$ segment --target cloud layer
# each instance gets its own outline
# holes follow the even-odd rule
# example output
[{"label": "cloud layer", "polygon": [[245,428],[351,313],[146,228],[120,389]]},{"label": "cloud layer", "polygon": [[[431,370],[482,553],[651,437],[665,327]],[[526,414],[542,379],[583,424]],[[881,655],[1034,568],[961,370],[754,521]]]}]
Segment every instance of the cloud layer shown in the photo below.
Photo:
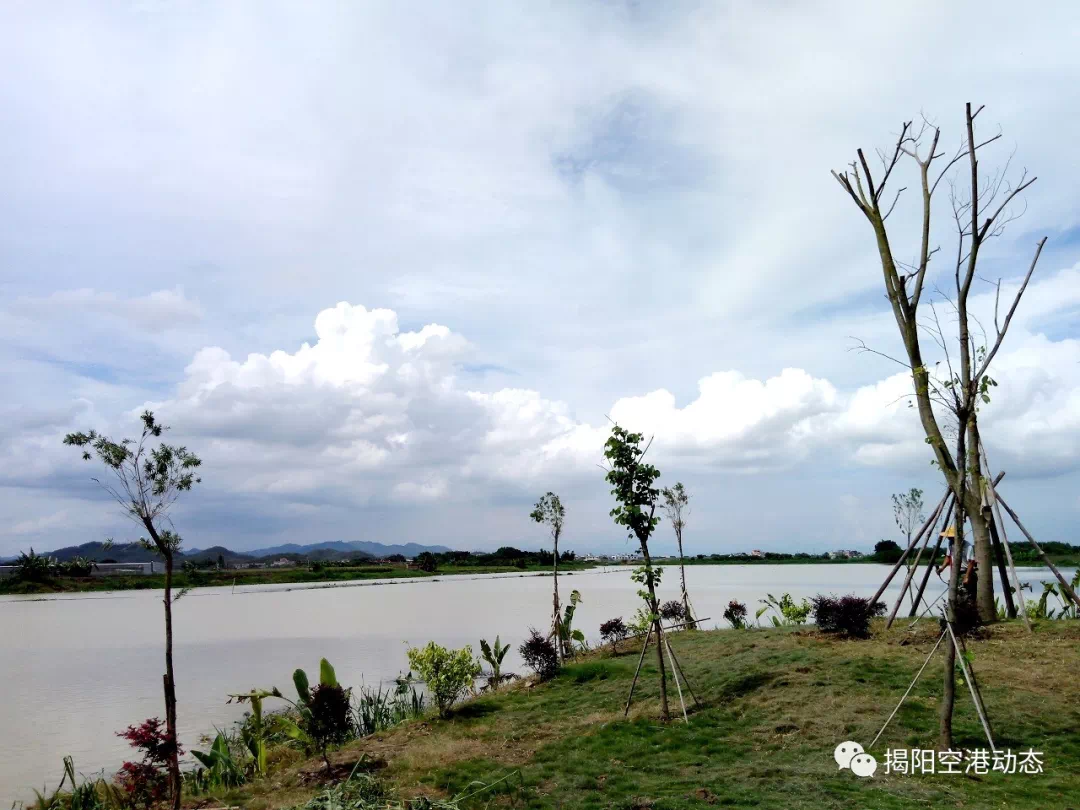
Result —
[{"label": "cloud layer", "polygon": [[[7,4],[0,11],[1,216],[0,386],[7,393],[0,430],[0,501],[20,533],[0,532],[0,554],[24,544],[80,541],[120,530],[56,438],[71,427],[130,431],[132,411],[153,402],[207,458],[214,482],[180,514],[199,544],[356,536],[488,546],[531,538],[520,513],[539,489],[567,487],[585,544],[618,543],[597,465],[609,416],[657,434],[655,457],[699,492],[698,520],[710,547],[832,545],[838,534],[866,544],[890,530],[888,492],[936,482],[905,402],[902,369],[877,356],[849,354],[853,334],[886,354],[898,347],[882,291],[872,234],[827,172],[892,139],[902,121],[924,114],[941,124],[950,150],[959,140],[963,102],[986,103],[985,128],[1006,134],[983,162],[1027,167],[1040,178],[1027,195],[1028,211],[985,251],[982,276],[1015,285],[1039,235],[1051,241],[997,368],[1001,385],[985,415],[993,462],[1007,467],[1040,532],[1067,539],[1077,518],[1076,355],[1080,286],[1074,145],[1080,137],[1080,63],[1074,57],[1078,18],[1065,0],[1024,16],[1004,2],[810,3],[790,8],[731,3],[558,3],[539,8],[469,0],[418,16],[400,4],[295,5],[239,2],[196,6]],[[900,256],[916,245],[917,199],[906,195],[891,219]],[[931,285],[948,286],[951,225],[942,205]],[[979,318],[991,325],[992,288],[981,284]],[[916,188],[909,165],[896,183]]]}]

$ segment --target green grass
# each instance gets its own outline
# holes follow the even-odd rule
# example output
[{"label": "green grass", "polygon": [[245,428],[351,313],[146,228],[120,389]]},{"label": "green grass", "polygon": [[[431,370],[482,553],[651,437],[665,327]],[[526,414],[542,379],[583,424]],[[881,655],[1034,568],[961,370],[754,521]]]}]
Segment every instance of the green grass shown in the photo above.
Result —
[{"label": "green grass", "polygon": [[[528,566],[524,569],[513,566],[443,566],[433,573],[391,565],[340,568],[330,567],[315,571],[304,568],[217,570],[201,572],[193,576],[180,572],[174,574],[174,588],[225,587],[236,585],[326,583],[399,578],[416,578],[497,573],[551,573],[550,566]],[[59,577],[44,583],[20,582],[10,578],[0,579],[0,594],[36,594],[66,592],[84,592],[159,589],[164,587],[164,574],[144,575],[116,575],[82,578]],[[592,568],[592,563],[560,563],[560,573],[571,573]]]},{"label": "green grass", "polygon": [[[379,738],[358,741],[340,755],[354,759],[361,751],[387,764],[381,774],[403,795],[454,796],[476,782],[491,783],[515,775],[462,806],[499,806],[579,808],[640,807],[843,808],[967,807],[1049,808],[1070,806],[1080,789],[1080,709],[1075,674],[1080,663],[1080,623],[1041,623],[1031,638],[1015,622],[990,629],[985,639],[969,642],[999,746],[1044,751],[1045,771],[1042,775],[885,775],[883,765],[885,748],[935,748],[941,675],[940,657],[932,663],[872,753],[879,758],[879,772],[870,780],[837,769],[832,757],[834,746],[849,738],[867,744],[879,730],[936,640],[936,625],[925,621],[915,632],[899,630],[861,642],[832,640],[807,630],[770,629],[745,632],[697,632],[672,635],[672,643],[703,706],[691,711],[690,722],[659,723],[656,657],[648,654],[628,721],[621,714],[638,655],[595,653],[565,668],[555,681],[527,689],[523,685],[465,703],[451,720],[409,724]],[[958,697],[954,745],[960,748],[987,748],[966,691]],[[673,683],[670,692],[673,717],[680,713]]]}]

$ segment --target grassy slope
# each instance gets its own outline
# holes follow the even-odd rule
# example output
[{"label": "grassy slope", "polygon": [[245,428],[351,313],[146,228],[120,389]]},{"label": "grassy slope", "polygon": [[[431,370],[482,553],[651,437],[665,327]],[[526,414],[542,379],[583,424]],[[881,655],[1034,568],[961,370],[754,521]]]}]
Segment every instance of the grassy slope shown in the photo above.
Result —
[{"label": "grassy slope", "polygon": [[[287,584],[373,580],[392,578],[434,577],[496,573],[546,573],[551,571],[550,566],[532,566],[522,569],[512,566],[444,566],[434,573],[390,565],[349,568],[325,568],[319,571],[300,568],[206,571],[192,577],[178,571],[174,576],[174,587],[230,587],[234,585]],[[47,583],[26,583],[0,578],[0,594],[20,594],[158,589],[164,588],[164,575],[148,575],[112,576],[81,578],[57,578]],[[560,571],[585,570],[594,566],[588,563],[560,563]]]},{"label": "grassy slope", "polygon": [[[835,745],[846,739],[869,743],[894,707],[937,638],[936,624],[926,621],[914,631],[897,630],[864,642],[831,640],[810,631],[697,632],[672,635],[672,642],[704,707],[691,713],[690,723],[659,724],[655,659],[650,650],[629,721],[622,720],[622,707],[637,658],[631,648],[618,657],[595,653],[567,669],[553,682],[531,688],[517,687],[463,704],[450,721],[413,722],[387,733],[353,743],[336,756],[345,763],[362,753],[387,763],[382,773],[402,795],[456,795],[476,780],[490,783],[516,771],[513,777],[463,805],[580,808],[635,807],[673,808],[719,806],[797,809],[806,808],[1008,807],[1037,809],[1076,806],[1080,785],[1080,696],[1075,675],[1080,664],[1080,622],[1043,622],[1031,638],[1015,623],[993,627],[985,639],[969,642],[999,747],[1044,751],[1043,775],[885,775],[882,763],[874,779],[858,779],[848,771],[838,772],[832,756]],[[883,763],[886,747],[934,748],[941,681],[940,651],[872,753]],[[229,801],[253,810],[303,803],[317,789],[293,770],[229,796]],[[955,747],[986,748],[966,691],[957,700]]]}]

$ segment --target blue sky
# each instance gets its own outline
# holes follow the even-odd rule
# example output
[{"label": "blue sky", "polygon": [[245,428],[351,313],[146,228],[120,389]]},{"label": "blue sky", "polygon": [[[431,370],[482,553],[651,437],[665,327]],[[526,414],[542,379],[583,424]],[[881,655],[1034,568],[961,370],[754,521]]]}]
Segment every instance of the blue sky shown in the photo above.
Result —
[{"label": "blue sky", "polygon": [[[993,372],[1002,385],[982,416],[991,459],[1008,471],[1006,495],[1040,537],[1072,541],[1080,512],[1080,217],[1075,206],[1080,110],[1079,16],[1063,1],[1021,17],[1006,3],[665,4],[597,3],[431,5],[421,15],[399,3],[138,3],[99,5],[6,4],[0,11],[0,217],[0,381],[5,392],[0,430],[0,553],[135,535],[60,438],[73,428],[132,433],[137,412],[149,405],[205,460],[204,485],[175,509],[175,525],[190,546],[250,548],[282,542],[359,539],[482,548],[543,543],[527,512],[544,490],[560,491],[569,508],[567,543],[584,551],[623,548],[599,468],[607,415],[655,436],[662,482],[685,481],[694,500],[686,538],[690,551],[864,547],[893,533],[889,494],[913,486],[941,490],[912,416],[897,401],[906,383],[887,360],[850,351],[853,335],[888,353],[901,350],[885,300],[871,232],[831,177],[862,147],[888,146],[903,121],[925,115],[940,125],[950,151],[959,143],[964,101],[986,104],[982,127],[1005,134],[983,162],[1037,173],[1025,214],[987,248],[981,274],[1006,285],[1024,271],[1035,240],[1048,235],[1048,247]],[[915,252],[915,195],[906,196],[893,219],[900,254]],[[943,195],[934,234],[943,249],[933,280],[945,285],[953,236]],[[986,316],[993,300],[984,284],[976,304]]]}]

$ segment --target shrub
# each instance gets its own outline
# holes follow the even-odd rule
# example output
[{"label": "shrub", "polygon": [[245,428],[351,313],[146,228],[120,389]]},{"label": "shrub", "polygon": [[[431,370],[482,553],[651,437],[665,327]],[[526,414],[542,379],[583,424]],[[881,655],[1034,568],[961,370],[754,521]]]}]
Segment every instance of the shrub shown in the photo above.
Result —
[{"label": "shrub", "polygon": [[599,629],[602,641],[611,644],[613,653],[618,655],[617,644],[625,639],[629,634],[629,629],[621,617],[617,617],[601,624]]},{"label": "shrub", "polygon": [[418,555],[415,559],[416,567],[423,571],[431,573],[437,571],[438,561],[433,553],[425,551]]},{"label": "shrub", "polygon": [[686,610],[682,603],[675,600],[669,600],[661,605],[659,609],[659,613],[662,619],[672,622],[680,622],[686,619]]},{"label": "shrub", "polygon": [[766,599],[760,600],[764,606],[757,611],[756,620],[770,609],[774,611],[774,615],[770,617],[773,625],[777,627],[781,626],[800,625],[806,622],[811,610],[811,603],[804,598],[798,605],[789,593],[784,593],[779,601],[772,594],[768,594]]},{"label": "shrub", "polygon": [[311,715],[305,718],[306,730],[319,748],[325,750],[330,744],[339,744],[347,740],[354,733],[351,708],[351,690],[342,687],[336,683],[321,683],[310,690],[310,699],[306,705]]},{"label": "shrub", "polygon": [[29,555],[22,551],[13,564],[15,568],[14,576],[17,580],[25,582],[44,582],[50,580],[58,571],[58,564],[54,558],[37,555],[31,547]]},{"label": "shrub", "polygon": [[875,546],[873,557],[875,560],[883,563],[892,564],[897,562],[903,554],[903,550],[895,541],[889,540],[880,540]]},{"label": "shrub", "polygon": [[432,641],[422,648],[411,648],[406,652],[411,667],[426,684],[429,693],[435,702],[441,716],[445,718],[449,715],[452,706],[463,694],[471,689],[475,678],[480,674],[481,668],[478,662],[473,658],[471,646],[467,645],[459,650],[446,649]]},{"label": "shrub", "polygon": [[885,611],[886,605],[880,601],[871,605],[868,598],[848,595],[841,597],[819,595],[811,599],[813,614],[821,632],[842,634],[852,638],[867,638],[869,634],[869,623],[871,618],[882,615]]},{"label": "shrub", "polygon": [[551,640],[540,635],[536,628],[530,628],[530,636],[519,648],[519,652],[526,665],[530,667],[542,680],[548,680],[556,674],[559,666],[557,651]]},{"label": "shrub", "polygon": [[60,573],[65,576],[74,577],[89,577],[96,566],[93,561],[82,557],[75,557],[68,561],[59,564],[58,568]]},{"label": "shrub", "polygon": [[736,600],[731,600],[723,613],[723,618],[730,623],[733,629],[744,629],[747,627],[746,620],[748,612],[746,606]]},{"label": "shrub", "polygon": [[139,762],[125,761],[113,780],[123,791],[129,806],[137,808],[147,808],[167,798],[169,793],[168,764],[173,750],[180,756],[183,752],[162,728],[162,721],[156,717],[147,720],[138,726],[130,726],[124,731],[116,734],[128,741],[130,746],[142,752],[142,758]]},{"label": "shrub", "polygon": [[331,767],[327,752],[328,746],[348,739],[355,731],[351,708],[351,689],[342,688],[337,681],[334,668],[324,657],[320,662],[320,673],[319,684],[312,689],[306,672],[299,668],[293,672],[293,682],[298,696],[296,702],[287,699],[276,687],[268,691],[253,690],[250,694],[230,696],[240,702],[251,701],[255,707],[255,700],[267,697],[276,697],[288,701],[296,712],[299,723],[285,715],[275,715],[275,729],[288,737],[299,742],[307,749],[316,749],[321,753],[329,771]]}]

